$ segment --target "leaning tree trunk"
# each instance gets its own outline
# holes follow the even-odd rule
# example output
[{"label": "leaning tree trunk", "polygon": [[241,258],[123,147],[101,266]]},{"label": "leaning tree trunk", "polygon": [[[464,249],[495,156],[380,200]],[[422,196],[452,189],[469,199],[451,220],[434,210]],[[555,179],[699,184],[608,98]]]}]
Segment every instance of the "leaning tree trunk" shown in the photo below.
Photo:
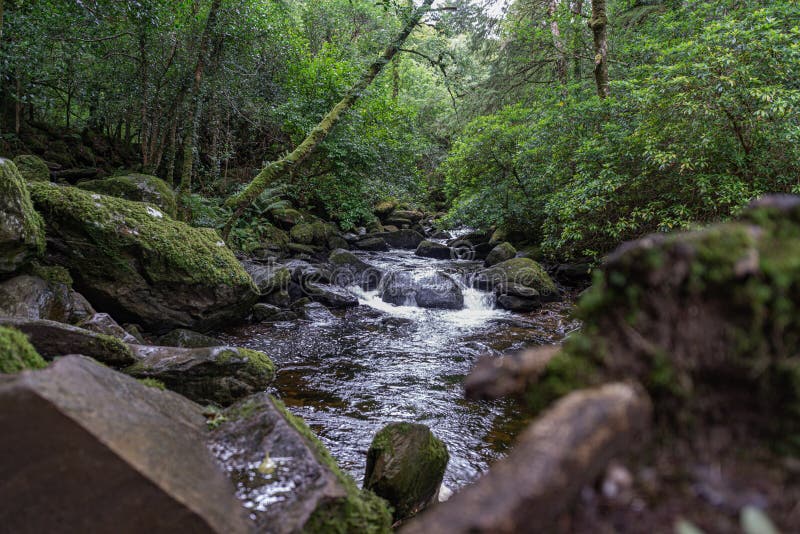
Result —
[{"label": "leaning tree trunk", "polygon": [[280,159],[267,164],[245,189],[227,201],[226,205],[235,210],[223,229],[223,238],[227,240],[232,227],[247,207],[273,182],[281,177],[292,173],[307,159],[343,117],[345,113],[353,107],[363,93],[397,53],[411,33],[430,9],[434,0],[424,0],[423,4],[415,10],[395,39],[389,44],[380,57],[376,59],[362,75],[360,79],[308,135],[302,143],[292,152]]},{"label": "leaning tree trunk", "polygon": [[197,133],[201,103],[200,98],[208,48],[211,36],[215,28],[221,0],[213,0],[208,16],[205,28],[202,35],[194,75],[194,80],[187,115],[187,130],[184,138],[183,151],[183,165],[181,174],[180,189],[183,194],[190,194],[193,170],[195,140]]},{"label": "leaning tree trunk", "polygon": [[594,43],[595,59],[594,74],[597,88],[597,92],[600,98],[606,98],[609,93],[608,55],[607,30],[608,21],[606,11],[606,0],[592,0],[592,16],[589,22],[589,26],[593,33]]}]

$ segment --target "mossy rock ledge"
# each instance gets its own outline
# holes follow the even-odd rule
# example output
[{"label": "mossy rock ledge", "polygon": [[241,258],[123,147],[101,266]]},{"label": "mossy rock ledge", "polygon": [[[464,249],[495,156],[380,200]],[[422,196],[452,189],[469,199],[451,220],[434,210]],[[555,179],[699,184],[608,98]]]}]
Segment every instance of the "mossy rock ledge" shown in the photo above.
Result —
[{"label": "mossy rock ledge", "polygon": [[215,230],[195,228],[174,220],[152,205],[120,199],[71,187],[33,182],[30,187],[34,204],[46,219],[48,259],[69,269],[77,289],[97,307],[108,312],[118,321],[140,324],[155,332],[164,332],[177,328],[206,331],[243,318],[258,298],[254,283]]},{"label": "mossy rock ledge", "polygon": [[14,162],[23,178],[30,182],[36,181],[45,182],[49,182],[51,177],[49,168],[45,162],[40,158],[34,155],[21,155],[14,158]]},{"label": "mossy rock ledge", "polygon": [[11,160],[0,158],[0,275],[10,274],[18,270],[44,251],[44,231],[41,219],[34,209],[25,181],[20,174],[16,166]]},{"label": "mossy rock ledge", "polygon": [[[622,245],[595,274],[593,286],[579,302],[576,314],[583,322],[582,332],[569,337],[561,353],[551,361],[527,395],[531,407],[537,410],[554,398],[593,381],[636,378],[647,387],[654,400],[657,417],[685,422],[714,420],[739,427],[750,436],[769,437],[771,443],[784,451],[800,452],[800,226],[800,196],[769,196],[753,203],[738,220],[684,233],[657,234]],[[691,432],[692,424],[678,426]]]},{"label": "mossy rock ledge", "polygon": [[176,217],[177,211],[176,196],[168,184],[155,176],[134,173],[131,174],[81,182],[76,186],[82,189],[137,202],[146,202],[154,205],[171,217]]},{"label": "mossy rock ledge", "polygon": [[40,369],[47,366],[45,360],[38,354],[25,335],[15,329],[6,327],[0,326],[0,374],[10,374],[31,369]]}]

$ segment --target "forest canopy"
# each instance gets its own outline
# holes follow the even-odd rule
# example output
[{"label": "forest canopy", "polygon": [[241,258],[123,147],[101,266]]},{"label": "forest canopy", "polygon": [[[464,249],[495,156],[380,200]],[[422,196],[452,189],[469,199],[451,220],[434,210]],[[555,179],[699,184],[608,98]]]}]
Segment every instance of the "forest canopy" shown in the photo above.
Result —
[{"label": "forest canopy", "polygon": [[[387,199],[444,212],[447,224],[501,229],[538,249],[543,258],[592,262],[628,238],[732,217],[751,199],[766,192],[799,192],[800,130],[800,6],[791,1],[558,0],[436,1],[381,72],[300,167],[273,183],[238,221],[231,243],[245,249],[266,238],[260,216],[289,205],[337,222],[344,231],[373,223],[373,206]],[[0,147],[5,155],[34,153],[63,168],[98,167],[111,174],[131,170],[159,176],[180,192],[183,216],[195,224],[221,228],[232,212],[224,203],[243,189],[265,165],[290,153],[353,86],[405,25],[421,2],[390,0],[250,0],[120,1],[104,0],[6,0],[2,3]]]}]

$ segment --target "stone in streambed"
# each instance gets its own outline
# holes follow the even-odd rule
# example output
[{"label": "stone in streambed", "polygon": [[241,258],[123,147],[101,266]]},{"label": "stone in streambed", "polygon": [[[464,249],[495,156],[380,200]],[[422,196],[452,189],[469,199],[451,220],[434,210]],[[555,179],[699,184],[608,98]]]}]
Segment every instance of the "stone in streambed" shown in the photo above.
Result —
[{"label": "stone in streambed", "polygon": [[205,444],[205,419],[199,406],[173,393],[149,387],[86,358],[73,356],[61,358],[45,370],[0,377],[0,423],[4,431],[0,446],[0,525],[7,532],[160,532],[243,533],[253,531],[242,504],[235,497],[234,488],[213,459]]},{"label": "stone in streambed", "polygon": [[327,285],[312,283],[308,283],[304,286],[308,297],[314,301],[319,302],[331,308],[346,308],[358,306],[359,302],[358,298],[346,289],[338,286]]},{"label": "stone in streambed", "polygon": [[347,286],[352,284],[356,284],[369,291],[377,288],[384,273],[378,269],[366,263],[350,252],[342,249],[335,249],[329,256],[328,260],[333,267],[332,282],[341,286]]},{"label": "stone in streambed", "polygon": [[290,414],[280,402],[263,393],[246,399],[224,411],[221,424],[211,434],[210,447],[224,468],[237,483],[239,497],[250,504],[257,532],[284,534],[300,532],[312,533],[345,532],[390,533],[391,516],[385,502],[368,491],[360,491],[353,480],[339,469],[331,455],[302,420]]},{"label": "stone in streambed", "polygon": [[511,284],[538,291],[542,302],[554,301],[560,298],[558,289],[553,281],[538,263],[528,258],[515,258],[500,263],[490,268],[476,273],[473,282],[474,287],[484,290],[494,290],[505,285]]},{"label": "stone in streambed", "polygon": [[490,267],[503,262],[514,258],[517,253],[516,249],[509,242],[504,242],[494,247],[488,255],[485,261],[485,266]]},{"label": "stone in streambed", "polygon": [[68,268],[78,290],[96,305],[120,321],[139,323],[155,333],[181,328],[206,331],[244,317],[259,296],[252,280],[214,230],[194,228],[172,219],[153,206],[102,195],[71,187],[62,187],[44,183],[31,183],[34,205],[44,214],[47,223],[48,255],[55,262]]},{"label": "stone in streambed", "polygon": [[416,250],[415,255],[423,257],[438,259],[450,259],[452,256],[452,250],[447,246],[436,242],[425,240],[420,243]]},{"label": "stone in streambed", "polygon": [[370,251],[386,251],[390,250],[390,248],[386,241],[381,237],[371,237],[366,237],[360,240],[355,243],[356,248],[363,250]]},{"label": "stone in streambed", "polygon": [[413,423],[391,423],[376,434],[368,451],[366,469],[363,488],[371,490],[388,501],[394,508],[394,519],[398,520],[410,517],[437,500],[438,494],[449,458],[447,448],[443,442],[435,437],[427,426]]},{"label": "stone in streambed", "polygon": [[395,271],[386,276],[381,285],[381,298],[385,302],[400,306],[407,305],[416,305],[423,308],[446,309],[458,310],[464,308],[464,300],[463,293],[459,285],[448,275],[438,272],[425,273],[416,275],[410,271]]},{"label": "stone in streambed", "polygon": [[136,363],[124,371],[138,378],[151,378],[164,383],[166,387],[200,403],[213,403],[221,405],[229,405],[241,398],[265,390],[274,377],[275,369],[270,357],[260,352],[244,348],[224,347],[186,348],[130,345]]}]

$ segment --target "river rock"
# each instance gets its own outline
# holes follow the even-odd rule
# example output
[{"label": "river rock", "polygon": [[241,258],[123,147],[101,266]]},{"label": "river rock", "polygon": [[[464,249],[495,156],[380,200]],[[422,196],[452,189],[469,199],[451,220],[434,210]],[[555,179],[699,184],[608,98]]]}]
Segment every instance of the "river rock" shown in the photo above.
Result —
[{"label": "river rock", "polygon": [[57,273],[66,275],[61,279],[55,277],[49,280],[30,275],[22,275],[15,277],[0,284],[0,315],[22,317],[30,319],[46,319],[71,324],[75,324],[92,316],[95,312],[85,298],[70,288],[71,280],[66,272],[58,269],[54,269]]},{"label": "river rock", "polygon": [[573,264],[559,264],[555,270],[554,276],[558,281],[567,285],[588,285],[592,279],[592,264],[588,263],[577,263]]},{"label": "river rock", "polygon": [[214,230],[195,228],[173,220],[153,206],[88,192],[74,187],[62,187],[34,182],[31,187],[35,205],[47,216],[48,257],[69,268],[77,290],[120,321],[138,323],[155,332],[184,328],[205,331],[245,317],[258,297],[253,281]]},{"label": "river rock", "polygon": [[49,182],[51,178],[50,170],[46,163],[40,158],[34,155],[19,155],[13,160],[21,176],[26,180],[30,182],[34,181]]},{"label": "river rock", "polygon": [[505,282],[495,285],[494,289],[497,299],[498,306],[507,310],[522,313],[527,313],[539,309],[542,304],[542,300],[538,290],[515,282]]},{"label": "river rock", "polygon": [[[476,288],[484,290],[494,290],[498,287],[522,287],[537,290],[542,301],[547,302],[559,299],[559,292],[553,281],[538,263],[528,258],[515,258],[500,263],[488,269],[478,272],[473,279],[473,284]],[[525,296],[518,293],[517,296]]]},{"label": "river rock", "polygon": [[267,355],[250,349],[226,347],[185,348],[136,345],[130,345],[136,363],[124,371],[138,378],[148,378],[155,379],[163,383],[170,389],[200,403],[215,403],[221,405],[229,405],[241,398],[265,390],[274,377],[274,365]]},{"label": "river rock", "polygon": [[394,507],[394,519],[399,520],[411,517],[431,503],[436,502],[449,457],[447,448],[443,442],[435,437],[426,425],[412,423],[391,423],[376,434],[368,451],[364,484],[365,489],[371,490],[388,501]]},{"label": "river rock", "polygon": [[325,306],[317,302],[311,302],[303,307],[302,312],[303,317],[307,320],[316,323],[329,323],[336,320],[336,316]]},{"label": "river rock", "polygon": [[110,316],[104,313],[96,313],[80,322],[78,326],[87,330],[116,338],[126,343],[138,343],[137,338],[130,334],[124,329]]},{"label": "river rock", "polygon": [[53,321],[28,319],[17,317],[0,317],[0,325],[17,329],[26,335],[39,354],[48,359],[70,354],[79,354],[91,357],[103,363],[113,367],[120,367],[134,363],[134,356],[129,346],[115,337],[98,333],[82,328]]},{"label": "river rock", "polygon": [[424,242],[424,236],[416,231],[408,229],[402,229],[395,232],[379,234],[382,237],[388,245],[394,248],[405,249],[416,249],[423,240]]},{"label": "river rock", "polygon": [[47,366],[47,362],[39,355],[23,333],[15,329],[6,327],[0,327],[0,374],[11,374],[30,369],[39,369]]},{"label": "river rock", "polygon": [[390,532],[391,516],[384,501],[369,492],[360,492],[352,480],[340,470],[324,446],[302,420],[291,415],[281,403],[262,392],[223,411],[222,423],[211,433],[210,448],[226,472],[237,482],[239,498],[248,503],[255,522],[255,531],[278,534],[305,532]]},{"label": "river rock", "polygon": [[387,274],[382,281],[380,287],[381,297],[384,302],[400,306],[411,305],[417,305],[414,297],[416,290],[416,286],[413,273],[409,271],[395,271]]},{"label": "river rock", "polygon": [[219,339],[186,329],[175,329],[167,334],[158,338],[158,344],[162,346],[172,347],[191,348],[216,347],[224,345]]},{"label": "river rock", "polygon": [[447,240],[452,239],[452,235],[448,232],[444,230],[439,230],[434,232],[433,232],[431,236],[430,235],[431,239],[443,240]]},{"label": "river rock", "polygon": [[398,217],[392,215],[386,219],[382,229],[378,231],[387,231],[385,227],[390,226],[400,229],[408,229],[412,226],[413,222],[409,219]]},{"label": "river rock", "polygon": [[424,215],[422,212],[413,210],[394,210],[391,216],[394,218],[399,218],[411,221],[412,223],[416,223],[423,219]]},{"label": "river rock", "polygon": [[264,303],[258,303],[253,307],[252,314],[252,319],[256,322],[272,322],[289,321],[298,319],[298,314],[294,311],[280,308],[276,306]]},{"label": "river rock", "polygon": [[292,277],[290,269],[283,265],[272,262],[266,264],[250,261],[242,261],[241,263],[246,272],[250,275],[259,291],[260,295],[268,295],[276,291],[285,290]]},{"label": "river rock", "polygon": [[444,260],[446,259],[450,259],[452,254],[450,247],[433,241],[424,240],[418,246],[415,253],[418,256]]},{"label": "river rock", "polygon": [[304,245],[327,246],[328,239],[333,236],[338,234],[336,229],[332,224],[317,220],[316,221],[299,223],[292,227],[290,234],[291,239],[295,242]]},{"label": "river rock", "polygon": [[370,291],[377,288],[384,273],[378,269],[361,260],[349,251],[341,249],[337,249],[332,251],[329,257],[329,261],[333,267],[332,283],[345,287],[352,284],[356,284],[360,286],[365,290]]},{"label": "river rock", "polygon": [[507,242],[503,242],[493,248],[486,258],[485,263],[485,267],[491,267],[495,265],[514,258],[517,252],[513,245]]},{"label": "river rock", "polygon": [[386,241],[381,237],[375,237],[370,234],[366,234],[371,237],[366,237],[356,242],[355,245],[358,249],[369,251],[388,251],[390,248]]},{"label": "river rock", "polygon": [[285,230],[289,230],[304,220],[303,214],[297,210],[292,208],[275,208],[270,213],[270,217],[276,225]]},{"label": "river rock", "polygon": [[312,283],[307,283],[304,287],[309,297],[313,300],[332,308],[346,308],[358,306],[359,302],[358,298],[349,291],[344,288],[337,286]]},{"label": "river rock", "polygon": [[418,306],[424,308],[459,310],[464,307],[464,297],[460,285],[450,276],[441,272],[437,272],[420,277],[416,280],[417,284],[415,299]]},{"label": "river rock", "polygon": [[4,436],[0,443],[0,500],[0,523],[7,532],[160,532],[245,533],[253,530],[243,506],[235,498],[234,488],[205,446],[205,420],[198,406],[173,393],[152,388],[83,357],[71,356],[59,359],[47,369],[0,378],[0,420]]},{"label": "river rock", "polygon": [[10,160],[0,158],[0,276],[13,273],[44,251],[45,236],[42,221],[38,213],[34,209],[25,180],[21,176],[15,164]]},{"label": "river rock", "polygon": [[82,189],[115,197],[138,202],[144,202],[152,204],[174,219],[177,214],[177,206],[175,194],[170,186],[162,180],[154,176],[134,173],[121,176],[115,176],[107,178],[80,182],[77,186]]}]

